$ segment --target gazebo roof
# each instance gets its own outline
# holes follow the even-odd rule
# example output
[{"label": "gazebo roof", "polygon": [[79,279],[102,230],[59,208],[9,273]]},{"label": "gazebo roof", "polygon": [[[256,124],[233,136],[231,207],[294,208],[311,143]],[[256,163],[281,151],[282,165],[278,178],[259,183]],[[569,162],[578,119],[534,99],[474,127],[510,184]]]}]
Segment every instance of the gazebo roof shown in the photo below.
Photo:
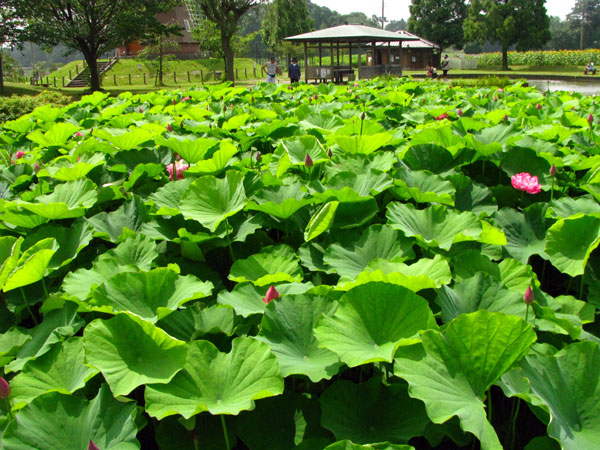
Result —
[{"label": "gazebo roof", "polygon": [[415,36],[402,35],[397,33],[363,25],[342,25],[288,37],[284,38],[285,40],[299,42],[371,42],[375,41],[380,42],[396,42],[408,40],[416,40],[419,38]]},{"label": "gazebo roof", "polygon": [[[407,41],[401,45],[403,48],[414,49],[421,49],[425,48],[434,49],[438,49],[441,47],[439,45],[418,36],[405,30],[400,30],[395,33],[404,36]],[[392,47],[396,47],[401,44],[398,42],[394,42],[390,44]],[[415,37],[415,40],[407,40],[412,38],[410,37]],[[377,43],[378,46],[382,44],[382,41]]]}]

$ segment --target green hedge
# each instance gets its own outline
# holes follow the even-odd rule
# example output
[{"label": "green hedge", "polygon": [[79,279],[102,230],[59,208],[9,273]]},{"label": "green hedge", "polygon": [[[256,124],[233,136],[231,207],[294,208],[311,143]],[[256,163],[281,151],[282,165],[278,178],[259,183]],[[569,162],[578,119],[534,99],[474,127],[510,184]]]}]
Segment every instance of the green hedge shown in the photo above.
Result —
[{"label": "green hedge", "polygon": [[44,91],[36,96],[20,96],[14,95],[10,97],[0,97],[0,123],[15,119],[34,110],[35,108],[45,104],[62,105],[66,105],[72,102],[72,98],[56,92]]},{"label": "green hedge", "polygon": [[[600,49],[591,49],[587,50],[577,50],[543,51],[508,52],[508,65],[514,65],[541,66],[585,66],[591,61],[597,64],[600,62]],[[478,67],[495,66],[501,65],[503,55],[499,52],[479,54],[477,58]]]}]

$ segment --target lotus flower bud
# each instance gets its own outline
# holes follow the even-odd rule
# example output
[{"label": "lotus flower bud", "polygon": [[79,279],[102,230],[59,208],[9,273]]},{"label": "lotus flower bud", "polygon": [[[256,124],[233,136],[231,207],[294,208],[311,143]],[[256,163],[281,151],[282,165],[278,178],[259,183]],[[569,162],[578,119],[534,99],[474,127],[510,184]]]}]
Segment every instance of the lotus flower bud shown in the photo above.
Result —
[{"label": "lotus flower bud", "polygon": [[331,158],[333,155],[332,150],[329,148],[327,152],[328,156]]},{"label": "lotus flower bud", "polygon": [[587,120],[590,125],[592,124],[593,120],[593,115],[590,113],[588,116]]},{"label": "lotus flower bud", "polygon": [[260,162],[262,158],[261,153],[262,152],[257,152],[256,155],[256,161]]},{"label": "lotus flower bud", "polygon": [[180,101],[184,102],[190,100],[190,98],[191,97],[187,96],[185,97]]},{"label": "lotus flower bud", "polygon": [[306,166],[308,167],[312,167],[314,164],[312,159],[309,154],[307,154],[304,161]]},{"label": "lotus flower bud", "polygon": [[354,86],[354,87],[358,87],[359,86],[357,81],[356,83],[355,81]]},{"label": "lotus flower bud", "polygon": [[167,124],[166,126],[166,130],[169,132],[172,132],[173,130],[172,126],[171,124]]},{"label": "lotus flower bud", "polygon": [[507,121],[508,120],[508,116],[505,114],[503,118],[504,121]]},{"label": "lotus flower bud", "polygon": [[25,152],[21,150],[20,150],[15,153],[15,158],[18,159],[22,158],[25,154]]},{"label": "lotus flower bud", "polygon": [[100,450],[98,446],[90,439],[87,449],[88,450]]},{"label": "lotus flower bud", "polygon": [[364,121],[366,116],[365,117],[365,112],[362,112],[361,117],[360,115],[361,121]]},{"label": "lotus flower bud", "polygon": [[280,297],[279,293],[274,286],[270,286],[266,293],[266,297],[262,297],[263,302],[267,304],[271,302],[273,300]]},{"label": "lotus flower bud", "polygon": [[254,96],[251,97],[251,102],[254,102],[255,100]]},{"label": "lotus flower bud", "polygon": [[462,117],[463,113],[462,109],[458,109],[458,116],[461,117]]},{"label": "lotus flower bud", "polygon": [[552,164],[550,169],[549,170],[549,174],[552,176],[556,176],[557,170],[555,165],[553,164]]},{"label": "lotus flower bud", "polygon": [[525,303],[528,305],[532,304],[534,300],[534,297],[533,292],[530,286],[528,286],[528,287],[524,294],[523,298]]},{"label": "lotus flower bud", "polygon": [[493,97],[493,101],[497,101],[497,97]]},{"label": "lotus flower bud", "polygon": [[313,96],[314,100],[316,100],[318,99],[318,95],[316,94],[314,94],[314,98]]},{"label": "lotus flower bud", "polygon": [[6,399],[9,397],[10,393],[10,387],[8,383],[4,378],[0,376],[0,399]]},{"label": "lotus flower bud", "polygon": [[143,113],[143,108],[139,107],[141,108],[138,108],[139,113]]},{"label": "lotus flower bud", "polygon": [[40,166],[38,162],[35,162],[34,165],[34,169],[37,173],[39,171],[41,167]]},{"label": "lotus flower bud", "polygon": [[84,136],[83,133],[82,133],[79,131],[75,133],[74,136],[77,137],[82,137]]},{"label": "lotus flower bud", "polygon": [[502,88],[498,88],[497,92],[502,93],[503,91],[503,89]]},{"label": "lotus flower bud", "polygon": [[177,103],[176,99],[173,99],[172,102],[173,106],[174,105]]},{"label": "lotus flower bud", "polygon": [[536,106],[536,107],[539,111],[541,109],[541,105],[539,102]]}]

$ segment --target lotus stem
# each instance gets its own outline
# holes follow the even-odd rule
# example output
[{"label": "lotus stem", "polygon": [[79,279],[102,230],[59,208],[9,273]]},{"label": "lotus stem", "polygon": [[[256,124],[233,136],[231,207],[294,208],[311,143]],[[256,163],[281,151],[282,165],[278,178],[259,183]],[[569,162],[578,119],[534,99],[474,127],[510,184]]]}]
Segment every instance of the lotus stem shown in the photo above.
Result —
[{"label": "lotus stem", "polygon": [[519,413],[521,401],[517,396],[516,402],[513,403],[513,409],[512,420],[511,431],[510,450],[514,450],[516,431],[517,418]]},{"label": "lotus stem", "polygon": [[13,418],[12,410],[11,407],[10,402],[7,398],[2,401],[5,403],[5,406],[9,420],[12,420]]},{"label": "lotus stem", "polygon": [[223,414],[220,415],[222,427],[223,430],[226,447],[227,450],[230,450],[230,446],[228,436],[226,424],[225,419]]},{"label": "lotus stem", "polygon": [[42,284],[44,291],[46,299],[49,297],[48,291],[46,286],[44,278],[42,278]]},{"label": "lotus stem", "polygon": [[580,284],[579,295],[579,299],[582,300],[583,300],[584,281],[584,272],[581,276]]},{"label": "lotus stem", "polygon": [[491,389],[488,389],[487,394],[487,416],[488,422],[492,423],[493,414],[492,413],[492,406]]},{"label": "lotus stem", "polygon": [[525,322],[528,322],[528,314],[530,305],[528,303],[526,306],[526,311]]},{"label": "lotus stem", "polygon": [[38,322],[29,305],[23,288],[21,286],[20,290],[24,301],[25,306],[29,313],[32,319],[37,326],[38,324]]},{"label": "lotus stem", "polygon": [[228,218],[226,221],[226,227],[227,241],[229,253],[232,261],[232,264],[235,260],[235,259],[232,248],[230,233],[230,230],[234,230],[233,229],[230,224]]}]

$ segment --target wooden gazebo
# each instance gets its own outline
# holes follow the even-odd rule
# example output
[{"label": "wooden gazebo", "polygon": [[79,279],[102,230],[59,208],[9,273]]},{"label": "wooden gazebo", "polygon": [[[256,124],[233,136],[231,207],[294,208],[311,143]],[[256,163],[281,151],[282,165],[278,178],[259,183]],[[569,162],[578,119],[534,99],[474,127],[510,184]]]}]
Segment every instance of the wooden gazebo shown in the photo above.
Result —
[{"label": "wooden gazebo", "polygon": [[[291,42],[300,42],[304,44],[304,78],[307,83],[309,79],[322,80],[331,80],[335,82],[342,82],[345,75],[348,80],[354,79],[355,73],[351,63],[353,50],[358,53],[358,79],[371,78],[388,73],[395,75],[402,75],[402,64],[392,64],[390,56],[392,42],[397,43],[401,53],[402,41],[419,39],[417,37],[404,35],[376,28],[359,25],[342,25],[284,38]],[[308,51],[310,47],[318,49],[319,59],[319,66],[309,66]],[[378,62],[375,57],[377,48],[387,44],[387,57]],[[324,49],[329,48],[330,64],[323,67],[322,58]],[[361,56],[362,52],[371,52],[371,60],[365,65],[361,65]],[[343,64],[343,51],[348,51],[350,56],[349,60],[350,64]],[[342,50],[342,64],[340,64],[340,50]]]}]

